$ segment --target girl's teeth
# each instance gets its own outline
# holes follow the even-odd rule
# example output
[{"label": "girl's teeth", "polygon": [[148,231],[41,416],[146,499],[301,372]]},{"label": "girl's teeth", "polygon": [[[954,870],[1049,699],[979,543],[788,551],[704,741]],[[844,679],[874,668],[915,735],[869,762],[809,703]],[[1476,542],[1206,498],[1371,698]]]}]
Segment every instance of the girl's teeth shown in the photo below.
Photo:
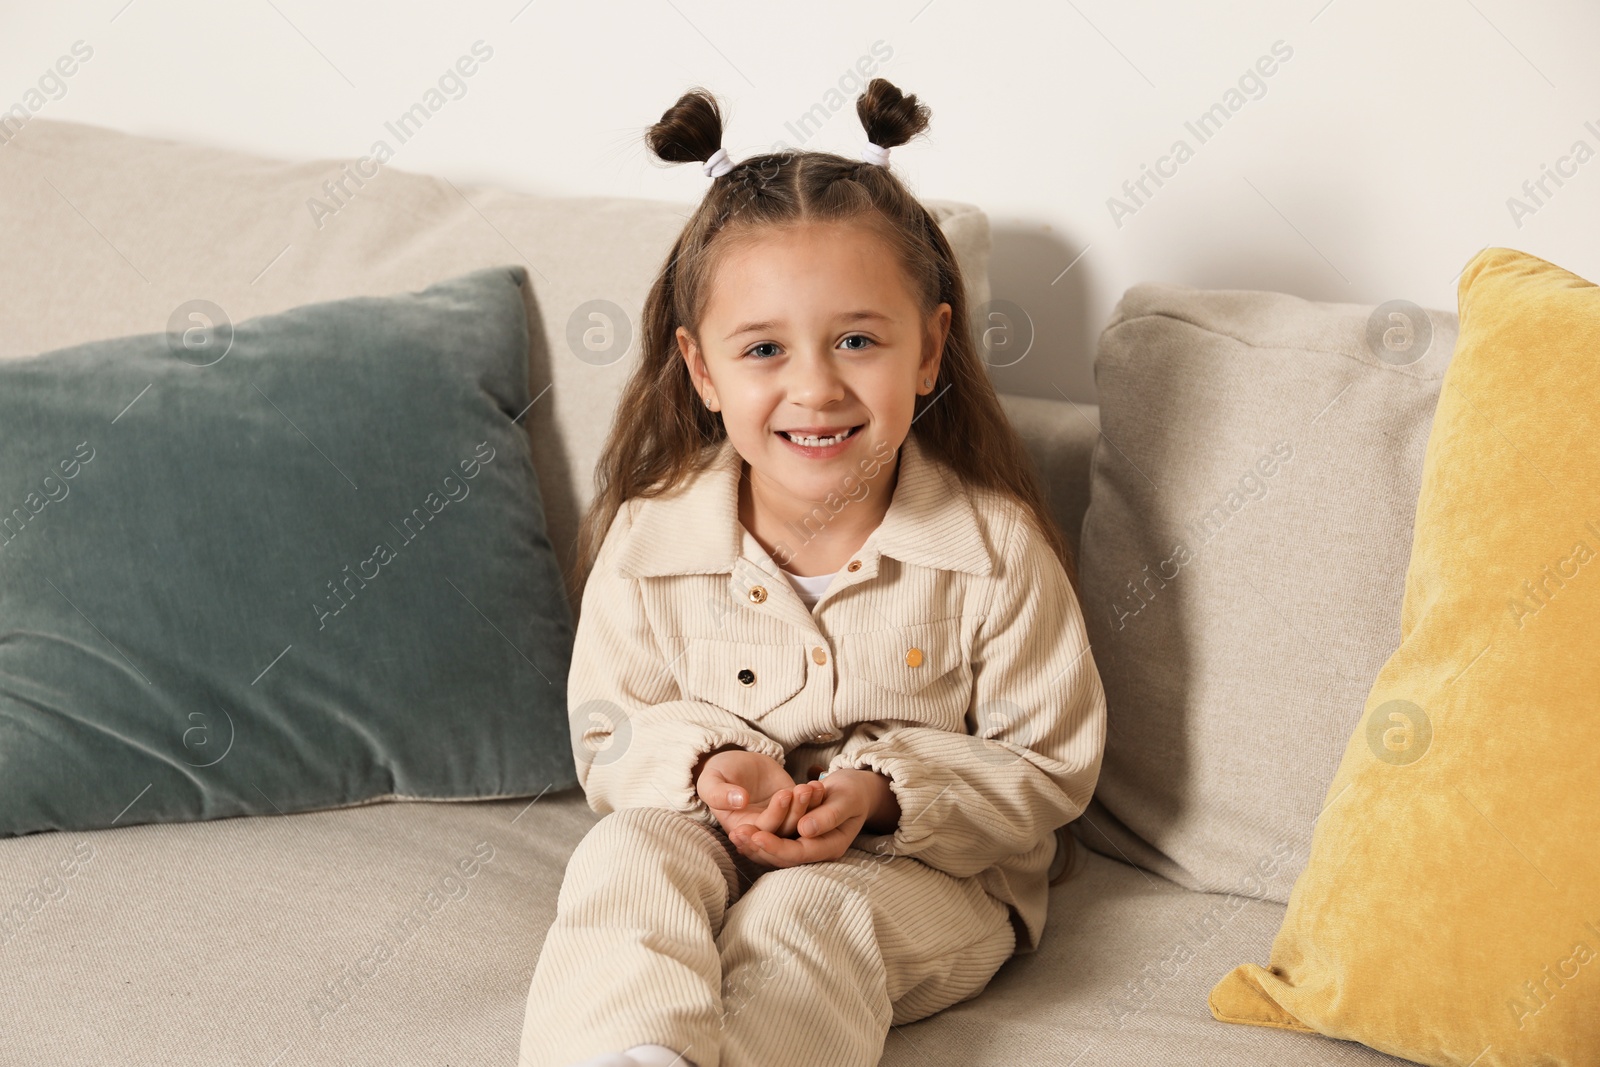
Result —
[{"label": "girl's teeth", "polygon": [[809,447],[826,447],[837,443],[849,436],[851,430],[841,434],[824,438],[798,436],[785,431],[785,436],[796,443]]}]

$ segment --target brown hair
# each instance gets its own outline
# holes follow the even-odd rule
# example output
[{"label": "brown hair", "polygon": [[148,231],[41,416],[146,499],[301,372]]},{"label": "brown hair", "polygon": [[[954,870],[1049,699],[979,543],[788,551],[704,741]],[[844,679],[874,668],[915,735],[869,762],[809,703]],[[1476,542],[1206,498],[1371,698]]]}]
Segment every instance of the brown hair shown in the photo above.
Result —
[{"label": "brown hair", "polygon": [[[574,589],[580,594],[607,532],[626,499],[664,494],[710,461],[726,435],[720,415],[703,406],[675,340],[678,325],[697,335],[718,255],[738,241],[759,237],[765,227],[848,220],[872,227],[895,252],[925,317],[944,301],[951,306],[951,321],[933,392],[918,397],[914,418],[918,443],[971,486],[989,487],[1017,500],[1049,542],[1076,591],[1077,575],[1066,539],[1049,513],[1031,457],[1002,409],[969,329],[964,280],[952,249],[934,219],[889,168],[825,152],[788,149],[746,157],[716,179],[677,239],[644,302],[640,360],[626,384],[595,474],[596,493],[580,524]],[[706,161],[722,146],[723,115],[711,93],[697,87],[685,93],[645,134],[656,157],[668,162]],[[874,78],[857,100],[857,113],[870,141],[886,149],[901,145],[927,128],[930,110],[883,78]]]}]

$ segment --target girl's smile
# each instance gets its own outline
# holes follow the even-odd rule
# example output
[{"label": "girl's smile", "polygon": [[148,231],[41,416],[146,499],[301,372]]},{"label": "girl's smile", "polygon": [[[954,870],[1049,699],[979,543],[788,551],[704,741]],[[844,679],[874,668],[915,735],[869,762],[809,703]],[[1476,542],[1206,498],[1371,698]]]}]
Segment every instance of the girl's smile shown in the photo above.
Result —
[{"label": "girl's smile", "polygon": [[809,433],[798,430],[776,431],[776,435],[787,444],[796,454],[808,459],[826,460],[841,455],[851,447],[859,436],[859,432],[865,424],[859,424],[835,431],[824,432],[819,428],[805,428]]}]

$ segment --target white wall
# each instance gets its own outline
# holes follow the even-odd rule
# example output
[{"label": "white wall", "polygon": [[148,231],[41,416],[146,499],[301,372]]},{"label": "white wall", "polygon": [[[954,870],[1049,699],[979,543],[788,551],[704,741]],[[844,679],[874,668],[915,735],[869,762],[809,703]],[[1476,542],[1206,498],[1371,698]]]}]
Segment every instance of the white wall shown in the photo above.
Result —
[{"label": "white wall", "polygon": [[[731,113],[727,147],[735,159],[779,142],[857,154],[863,135],[853,108],[857,63],[915,93],[934,111],[930,135],[894,151],[891,163],[921,196],[969,200],[987,209],[995,227],[994,295],[1024,308],[1037,332],[1028,356],[993,372],[1002,391],[1094,401],[1093,344],[1119,294],[1136,281],[1161,280],[1200,287],[1277,289],[1320,300],[1377,303],[1396,298],[1454,311],[1456,275],[1484,245],[1520,247],[1592,280],[1600,276],[1600,16],[1594,0],[1318,0],[1213,4],[921,0],[800,6],[676,0],[581,5],[506,0],[424,4],[418,0],[113,0],[49,4],[0,2],[0,109],[30,99],[44,115],[288,157],[359,158],[387,133],[383,124],[420,99],[477,40],[493,52],[416,137],[398,147],[391,166],[551,194],[697,199],[707,180],[696,165],[660,169],[649,161],[640,134],[690,84],[716,91]],[[1231,102],[1238,109],[1204,142],[1187,127],[1259,64],[1274,71]],[[1183,139],[1194,153],[1136,199],[1122,191]],[[93,53],[47,93],[26,95],[79,40]],[[787,126],[818,104],[838,110],[807,140]],[[1560,164],[1571,174],[1534,201],[1523,188]],[[1523,197],[1532,211],[1514,219],[1510,198]],[[1114,219],[1113,196],[1132,210]]]}]

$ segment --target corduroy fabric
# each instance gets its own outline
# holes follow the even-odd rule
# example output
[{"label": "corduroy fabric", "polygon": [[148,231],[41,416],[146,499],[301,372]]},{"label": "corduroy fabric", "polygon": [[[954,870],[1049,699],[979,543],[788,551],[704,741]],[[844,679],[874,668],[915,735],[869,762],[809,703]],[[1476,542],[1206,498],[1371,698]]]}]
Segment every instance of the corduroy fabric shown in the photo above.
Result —
[{"label": "corduroy fabric", "polygon": [[1015,932],[1005,905],[987,894],[975,879],[956,879],[909,857],[851,849],[840,860],[763,871],[739,855],[722,832],[679,812],[642,806],[608,813],[579,844],[569,864],[529,992],[517,1067],[559,1067],[645,1042],[675,1048],[699,1067],[871,1067],[879,1062],[890,1026],[912,1022],[978,994],[1013,952]]}]

